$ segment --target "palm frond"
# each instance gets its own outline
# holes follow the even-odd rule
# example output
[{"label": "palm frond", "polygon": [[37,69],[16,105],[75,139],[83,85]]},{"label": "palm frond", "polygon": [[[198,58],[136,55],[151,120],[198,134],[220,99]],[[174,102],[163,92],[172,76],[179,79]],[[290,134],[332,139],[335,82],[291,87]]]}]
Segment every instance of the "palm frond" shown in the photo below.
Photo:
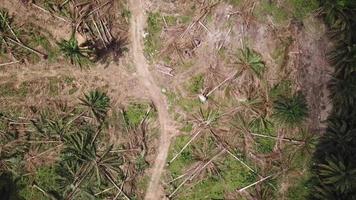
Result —
[{"label": "palm frond", "polygon": [[289,98],[290,97],[281,97],[277,100],[274,103],[274,111],[273,116],[276,120],[276,121],[281,123],[289,127],[295,127],[295,126],[300,124],[305,120],[308,115],[308,110],[305,98],[302,94],[297,94],[293,96]]}]

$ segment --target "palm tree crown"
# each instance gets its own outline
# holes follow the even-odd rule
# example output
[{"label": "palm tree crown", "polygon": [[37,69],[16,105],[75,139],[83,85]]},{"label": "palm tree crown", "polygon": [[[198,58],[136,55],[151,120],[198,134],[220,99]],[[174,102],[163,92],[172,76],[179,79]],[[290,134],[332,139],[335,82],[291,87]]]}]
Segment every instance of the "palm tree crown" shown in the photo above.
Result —
[{"label": "palm tree crown", "polygon": [[282,97],[275,101],[274,104],[274,114],[273,114],[276,120],[281,123],[290,127],[294,127],[304,121],[308,114],[308,110],[305,98],[302,94],[298,94],[288,98],[290,97]]},{"label": "palm tree crown", "polygon": [[77,65],[82,68],[83,66],[87,66],[90,62],[89,57],[88,59],[89,50],[83,48],[78,45],[78,42],[73,33],[71,37],[69,40],[63,40],[60,42],[58,44],[61,50],[65,57],[69,58],[72,64]]},{"label": "palm tree crown", "polygon": [[102,122],[105,118],[108,110],[110,106],[110,99],[107,95],[107,94],[98,90],[93,90],[95,91],[90,91],[87,95],[86,93],[84,99],[80,99],[82,103],[81,104],[89,108],[93,114],[96,119],[100,122]]}]

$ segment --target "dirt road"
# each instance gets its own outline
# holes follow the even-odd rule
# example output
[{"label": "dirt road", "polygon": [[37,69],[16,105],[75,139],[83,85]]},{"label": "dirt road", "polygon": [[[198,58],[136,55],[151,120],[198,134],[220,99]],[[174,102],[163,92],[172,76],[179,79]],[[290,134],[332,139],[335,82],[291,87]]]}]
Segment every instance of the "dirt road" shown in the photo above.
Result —
[{"label": "dirt road", "polygon": [[159,144],[157,151],[157,156],[150,174],[151,176],[145,199],[148,200],[155,200],[164,199],[164,192],[161,184],[160,183],[160,179],[163,172],[167,157],[171,139],[171,136],[174,131],[173,123],[169,116],[167,103],[160,89],[155,82],[149,70],[149,67],[143,53],[143,42],[144,28],[146,25],[146,18],[143,0],[130,0],[130,9],[132,13],[131,26],[130,30],[132,46],[132,51],[135,67],[136,65],[137,72],[144,86],[148,90],[149,94],[157,109],[160,125],[160,132],[161,132]]}]

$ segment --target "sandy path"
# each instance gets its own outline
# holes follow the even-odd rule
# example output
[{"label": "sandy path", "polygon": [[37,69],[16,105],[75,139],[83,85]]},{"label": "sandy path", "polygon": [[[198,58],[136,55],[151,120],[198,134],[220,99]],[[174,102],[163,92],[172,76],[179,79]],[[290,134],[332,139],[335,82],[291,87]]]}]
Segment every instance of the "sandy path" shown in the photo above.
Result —
[{"label": "sandy path", "polygon": [[132,45],[132,53],[137,72],[141,81],[148,91],[151,98],[157,109],[160,125],[160,132],[161,132],[159,144],[157,151],[158,152],[152,169],[151,170],[151,176],[145,199],[148,200],[155,200],[164,199],[164,192],[161,184],[160,183],[160,179],[163,172],[167,157],[170,144],[171,136],[174,131],[173,123],[170,118],[168,111],[167,103],[160,89],[155,82],[149,70],[149,67],[143,53],[143,40],[144,28],[146,25],[146,18],[143,0],[130,0],[130,8],[132,13],[131,26],[130,30]]}]

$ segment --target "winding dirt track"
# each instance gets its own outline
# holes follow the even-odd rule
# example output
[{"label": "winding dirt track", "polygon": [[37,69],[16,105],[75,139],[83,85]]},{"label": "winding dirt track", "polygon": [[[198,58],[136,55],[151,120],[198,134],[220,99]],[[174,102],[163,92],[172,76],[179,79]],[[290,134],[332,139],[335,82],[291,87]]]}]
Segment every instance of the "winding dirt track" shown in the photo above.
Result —
[{"label": "winding dirt track", "polygon": [[161,132],[159,144],[157,151],[157,156],[150,174],[151,176],[145,199],[148,200],[155,200],[164,199],[164,191],[160,183],[160,179],[163,172],[167,157],[172,134],[175,130],[172,121],[169,116],[167,103],[160,89],[155,82],[149,70],[149,66],[143,54],[143,40],[144,28],[146,24],[146,18],[143,0],[130,0],[130,9],[132,13],[130,33],[131,34],[132,48],[133,59],[136,66],[137,72],[141,81],[148,91],[151,98],[157,109],[160,126],[160,132]]}]

